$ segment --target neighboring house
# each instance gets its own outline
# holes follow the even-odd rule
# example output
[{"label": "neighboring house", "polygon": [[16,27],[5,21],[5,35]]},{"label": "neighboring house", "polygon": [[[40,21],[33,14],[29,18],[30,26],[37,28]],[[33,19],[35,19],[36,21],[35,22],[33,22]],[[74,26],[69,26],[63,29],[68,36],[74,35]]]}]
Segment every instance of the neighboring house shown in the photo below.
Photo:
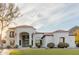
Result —
[{"label": "neighboring house", "polygon": [[31,26],[25,25],[20,25],[22,26],[18,26],[11,28],[9,28],[6,35],[7,35],[6,40],[7,38],[7,43],[5,44],[12,46],[18,45],[19,47],[20,48],[25,47],[29,47],[30,44],[32,47],[36,47],[36,42],[40,41],[42,45],[42,49],[43,47],[47,48],[47,44],[50,43],[54,43],[56,48],[59,42],[64,42],[68,43],[70,48],[75,48],[76,47],[75,44],[75,36],[73,36],[69,35],[69,31],[59,30],[52,32],[46,32],[48,33],[44,32],[43,33],[41,32],[37,32],[35,28]]}]

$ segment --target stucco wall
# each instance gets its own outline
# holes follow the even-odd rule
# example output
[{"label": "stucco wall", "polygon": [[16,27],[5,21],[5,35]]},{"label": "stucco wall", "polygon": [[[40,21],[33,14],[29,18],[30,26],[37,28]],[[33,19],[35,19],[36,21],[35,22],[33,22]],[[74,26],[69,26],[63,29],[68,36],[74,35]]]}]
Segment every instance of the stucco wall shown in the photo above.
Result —
[{"label": "stucco wall", "polygon": [[[52,34],[54,35],[52,36],[47,36],[43,39],[41,40],[43,40],[43,44],[42,47],[47,47],[47,44],[51,42],[54,43],[55,43],[55,47],[57,47],[59,42],[60,42],[60,37],[64,37],[65,38],[65,42],[69,44],[69,48],[75,48],[76,47],[75,42],[75,37],[73,36],[69,36],[69,32],[56,32]],[[35,45],[35,40],[40,40],[41,38],[41,37],[45,34],[41,33],[36,34],[36,30],[32,28],[30,28],[24,27],[26,28],[22,27],[24,28],[20,27],[22,28],[17,28],[14,30],[16,35],[15,38],[10,38],[9,35],[10,29],[7,33],[7,37],[8,41],[7,39],[7,45],[9,45],[9,40],[15,40],[15,44],[19,45],[20,35],[19,37],[20,33],[25,32],[29,33],[29,41],[30,39],[29,43],[31,44],[32,36],[33,33],[33,47],[37,47]],[[21,47],[21,46],[20,45],[20,47]]]},{"label": "stucco wall", "polygon": [[[10,45],[9,42],[10,44],[9,40],[15,40],[15,45],[19,45],[19,40],[21,40],[20,35],[20,33],[25,32],[29,33],[29,44],[31,44],[32,36],[32,35],[35,31],[35,29],[26,27],[21,28],[23,27],[19,28],[15,28],[14,32],[15,30],[15,38],[10,38],[9,36],[9,32],[13,30],[14,29],[11,29],[7,32],[8,36],[7,37],[8,41],[8,45]],[[21,47],[23,46],[18,46]]]},{"label": "stucco wall", "polygon": [[43,38],[42,41],[42,47],[43,47],[47,48],[47,44],[50,43],[54,43],[54,39],[53,36],[45,36],[44,40]]},{"label": "stucco wall", "polygon": [[42,39],[40,38],[45,34],[33,34],[33,45],[34,43],[33,47],[36,47],[35,43],[37,43],[34,41],[38,40]]},{"label": "stucco wall", "polygon": [[33,34],[33,39],[38,40],[42,39],[40,38],[45,34]]},{"label": "stucco wall", "polygon": [[[24,28],[17,28],[15,32],[16,32],[16,44],[19,45],[19,41],[20,39],[19,34],[23,32],[25,32],[29,33],[29,42],[31,45],[32,35],[35,31],[33,28],[26,28],[22,27]],[[21,47],[21,46],[20,45],[20,47]]]},{"label": "stucco wall", "polygon": [[56,48],[57,46],[60,41],[60,37],[64,37],[65,38],[65,42],[69,44],[69,48],[75,48],[76,47],[75,44],[75,37],[73,36],[69,36],[69,32],[55,32],[57,33],[53,33],[55,41],[54,40]]},{"label": "stucco wall", "polygon": [[[6,39],[7,43],[6,41],[6,46],[10,45],[10,41],[12,40],[16,40],[15,36],[14,38],[10,38],[9,35],[10,35],[10,31],[14,31],[15,32],[15,29],[9,29],[6,33]],[[15,34],[13,35],[17,36]]]}]

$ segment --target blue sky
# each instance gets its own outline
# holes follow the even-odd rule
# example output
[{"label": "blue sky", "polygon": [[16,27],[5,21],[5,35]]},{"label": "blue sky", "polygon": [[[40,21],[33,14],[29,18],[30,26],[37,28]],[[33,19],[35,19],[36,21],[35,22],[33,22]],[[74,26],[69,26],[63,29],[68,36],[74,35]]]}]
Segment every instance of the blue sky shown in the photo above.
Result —
[{"label": "blue sky", "polygon": [[67,30],[75,26],[79,25],[79,4],[75,3],[69,3],[71,4],[65,3],[66,4],[62,3],[64,4],[58,3],[41,3],[43,4],[37,3],[38,4],[34,3],[36,4],[32,3],[33,4],[29,3],[25,3],[27,4],[17,4],[20,8],[21,13],[24,14],[23,17],[17,18],[15,22],[18,24],[16,25],[31,25],[37,29],[37,31],[44,32],[48,32],[62,29],[65,30]]}]

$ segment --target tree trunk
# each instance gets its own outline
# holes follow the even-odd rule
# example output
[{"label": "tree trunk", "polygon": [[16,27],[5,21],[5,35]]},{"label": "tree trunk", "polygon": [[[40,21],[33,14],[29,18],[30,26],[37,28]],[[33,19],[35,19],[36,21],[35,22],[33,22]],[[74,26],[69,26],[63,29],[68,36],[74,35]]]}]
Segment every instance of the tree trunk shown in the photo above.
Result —
[{"label": "tree trunk", "polygon": [[1,28],[1,32],[0,41],[0,47],[2,47],[2,41],[1,43],[3,32],[3,21],[1,21],[1,26],[2,24]]}]

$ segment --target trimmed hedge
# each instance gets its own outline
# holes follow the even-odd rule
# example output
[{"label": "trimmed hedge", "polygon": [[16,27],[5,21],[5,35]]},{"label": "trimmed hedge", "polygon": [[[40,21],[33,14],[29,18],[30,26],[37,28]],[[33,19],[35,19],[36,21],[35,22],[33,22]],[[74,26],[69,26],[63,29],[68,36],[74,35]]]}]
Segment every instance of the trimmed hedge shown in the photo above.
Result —
[{"label": "trimmed hedge", "polygon": [[16,45],[15,46],[14,48],[18,48],[20,46]]},{"label": "trimmed hedge", "polygon": [[6,48],[10,49],[11,47],[9,44]]},{"label": "trimmed hedge", "polygon": [[32,48],[32,45],[29,45],[30,48]]},{"label": "trimmed hedge", "polygon": [[64,48],[64,44],[65,43],[61,42],[58,44],[58,48]]},{"label": "trimmed hedge", "polygon": [[3,44],[4,43],[5,45],[6,41],[7,40],[1,40]]},{"label": "trimmed hedge", "polygon": [[70,46],[69,45],[68,43],[64,43],[64,47],[66,48]]},{"label": "trimmed hedge", "polygon": [[49,48],[54,48],[55,44],[53,43],[48,43],[47,46]]},{"label": "trimmed hedge", "polygon": [[68,45],[70,44],[61,42],[58,44],[58,48],[66,48],[70,46]]}]

